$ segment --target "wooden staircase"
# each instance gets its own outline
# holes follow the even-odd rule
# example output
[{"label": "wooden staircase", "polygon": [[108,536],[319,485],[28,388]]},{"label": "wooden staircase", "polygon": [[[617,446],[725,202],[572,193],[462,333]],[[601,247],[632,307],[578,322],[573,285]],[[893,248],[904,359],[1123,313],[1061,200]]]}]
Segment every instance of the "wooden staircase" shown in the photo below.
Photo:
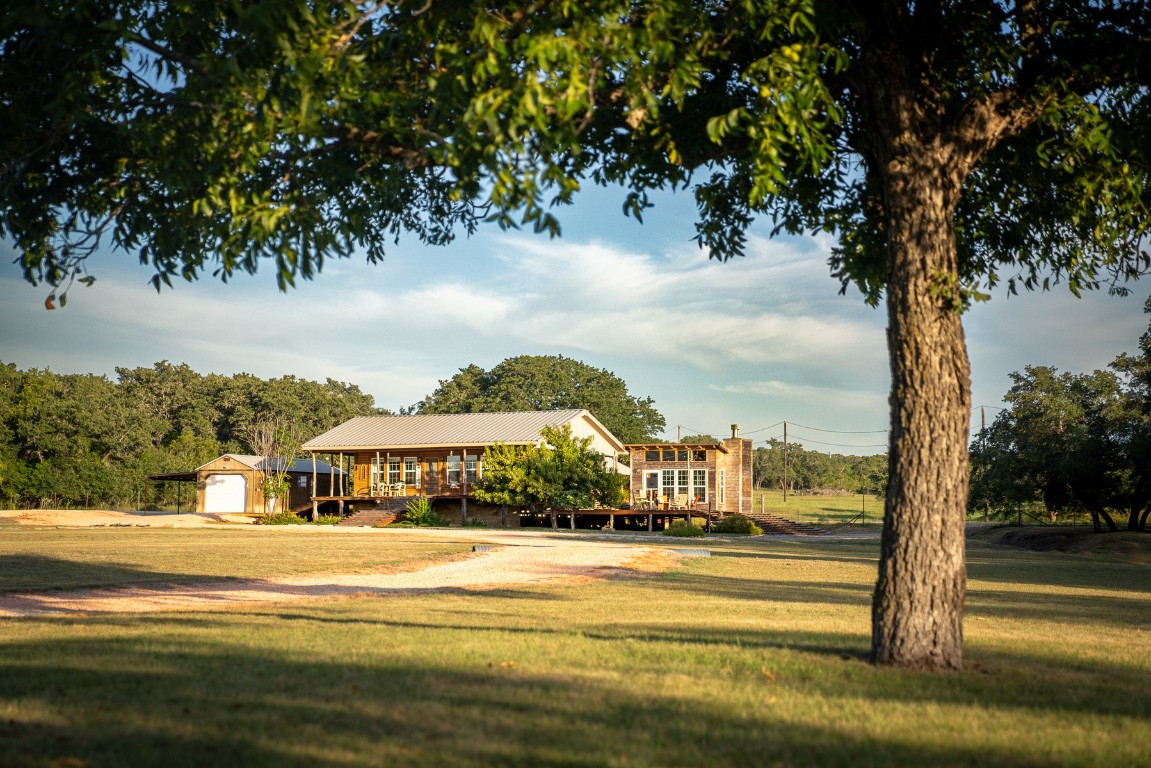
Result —
[{"label": "wooden staircase", "polygon": [[381,499],[375,507],[360,510],[349,515],[339,522],[337,526],[350,527],[370,527],[387,525],[395,521],[401,512],[406,510],[408,498],[403,497]]},{"label": "wooden staircase", "polygon": [[826,533],[827,529],[814,524],[797,522],[772,514],[764,512],[749,512],[743,514],[762,528],[765,534],[808,535],[820,535]]}]

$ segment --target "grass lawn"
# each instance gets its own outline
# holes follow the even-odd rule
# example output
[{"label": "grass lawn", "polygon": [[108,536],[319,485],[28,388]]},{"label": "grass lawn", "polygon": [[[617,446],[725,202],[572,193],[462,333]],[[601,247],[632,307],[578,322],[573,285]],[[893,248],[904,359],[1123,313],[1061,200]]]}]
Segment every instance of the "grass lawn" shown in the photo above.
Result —
[{"label": "grass lawn", "polygon": [[850,523],[877,526],[882,523],[883,511],[883,499],[872,495],[829,496],[797,495],[789,492],[784,502],[782,489],[754,489],[753,494],[753,508],[755,512],[763,511],[796,521],[819,523]]},{"label": "grass lawn", "polygon": [[[0,765],[245,765],[466,765],[658,766],[681,765],[1099,765],[1147,765],[1151,757],[1151,565],[971,543],[966,671],[953,675],[877,669],[864,662],[869,642],[869,602],[878,549],[875,541],[693,540],[713,556],[683,559],[674,570],[653,578],[485,591],[333,599],[193,612],[10,619],[0,622]],[[17,530],[4,528],[0,555],[50,558],[60,586],[92,580],[96,561],[114,579],[121,569],[148,574],[229,573],[209,551],[224,546],[237,569],[248,554],[276,572],[309,568],[328,572],[349,556],[355,568],[373,568],[373,556],[390,558],[389,568],[451,554],[451,549],[408,551],[417,541],[370,534],[296,536],[169,530]],[[655,536],[655,545],[684,546]]]}]

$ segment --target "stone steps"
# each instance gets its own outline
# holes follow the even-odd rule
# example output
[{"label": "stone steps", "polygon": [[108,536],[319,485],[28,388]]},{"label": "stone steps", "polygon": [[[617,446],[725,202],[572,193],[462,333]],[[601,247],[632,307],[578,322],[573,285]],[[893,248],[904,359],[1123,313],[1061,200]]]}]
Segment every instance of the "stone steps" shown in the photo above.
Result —
[{"label": "stone steps", "polygon": [[387,525],[395,521],[401,512],[406,509],[407,499],[403,498],[395,498],[393,499],[383,499],[374,507],[354,512],[343,519],[336,525],[344,527],[371,527],[381,525]]},{"label": "stone steps", "polygon": [[743,513],[752,520],[767,534],[804,535],[820,535],[826,533],[827,529],[814,524],[797,522],[772,514],[764,512]]}]

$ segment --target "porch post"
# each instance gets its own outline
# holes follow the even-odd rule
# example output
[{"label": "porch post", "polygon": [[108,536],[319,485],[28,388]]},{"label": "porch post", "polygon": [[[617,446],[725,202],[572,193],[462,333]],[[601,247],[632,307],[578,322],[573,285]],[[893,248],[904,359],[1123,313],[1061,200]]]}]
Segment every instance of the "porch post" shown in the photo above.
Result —
[{"label": "porch post", "polygon": [[654,517],[653,513],[649,512],[647,516],[648,530],[649,532],[653,531],[653,523]]},{"label": "porch post", "polygon": [[576,527],[575,522],[575,516],[576,518],[575,510],[573,509],[570,516],[570,529],[574,531]]},{"label": "porch post", "polygon": [[467,451],[464,447],[462,451],[461,476],[461,525],[467,525],[467,518]]},{"label": "porch post", "polygon": [[318,472],[315,452],[311,451],[312,469],[311,502],[311,519],[314,522],[318,516],[318,504],[316,500],[318,480]]}]

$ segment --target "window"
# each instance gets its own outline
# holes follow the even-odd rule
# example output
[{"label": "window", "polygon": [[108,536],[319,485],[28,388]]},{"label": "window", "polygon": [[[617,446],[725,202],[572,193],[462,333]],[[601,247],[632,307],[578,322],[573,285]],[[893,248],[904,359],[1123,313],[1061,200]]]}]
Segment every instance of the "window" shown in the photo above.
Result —
[{"label": "window", "polygon": [[688,451],[685,449],[680,449],[676,451],[677,455],[677,461],[684,462],[688,461]]},{"label": "window", "polygon": [[675,460],[675,451],[672,449],[664,449],[662,452],[662,461],[669,462]]},{"label": "window", "polygon": [[707,503],[707,471],[703,469],[691,469],[692,479],[692,485],[691,496],[694,501],[700,503]]},{"label": "window", "polygon": [[726,491],[725,484],[726,486],[725,477],[726,473],[725,469],[720,469],[719,472],[717,488],[718,503],[721,505],[725,504]]},{"label": "window", "polygon": [[672,469],[662,470],[661,477],[661,494],[670,500],[677,496],[682,495],[687,496],[689,492],[688,481],[689,474],[687,469],[676,470]]},{"label": "window", "polygon": [[419,487],[419,468],[417,459],[413,457],[405,457],[403,460],[403,481],[406,485],[414,487]]},{"label": "window", "polygon": [[467,456],[465,462],[465,476],[467,484],[473,484],[477,481],[478,471],[478,456]]},{"label": "window", "polygon": [[646,450],[645,453],[645,462],[658,462],[660,459],[660,452],[657,450]]},{"label": "window", "polygon": [[692,461],[705,462],[707,459],[707,450],[695,450],[692,454]]},{"label": "window", "polygon": [[306,488],[308,485],[308,478],[304,475],[299,475],[297,481],[297,486],[301,488]]},{"label": "window", "polygon": [[371,459],[370,464],[370,484],[373,489],[378,489],[380,485],[390,482],[387,478],[387,474],[390,464],[384,459],[376,457]]},{"label": "window", "polygon": [[401,462],[399,458],[389,458],[387,461],[387,482],[394,484],[402,481]]},{"label": "window", "polygon": [[460,483],[461,475],[461,461],[460,456],[450,454],[447,458],[447,482],[449,486],[458,487]]},{"label": "window", "polygon": [[644,490],[658,492],[660,487],[660,471],[648,471],[644,473]]}]

